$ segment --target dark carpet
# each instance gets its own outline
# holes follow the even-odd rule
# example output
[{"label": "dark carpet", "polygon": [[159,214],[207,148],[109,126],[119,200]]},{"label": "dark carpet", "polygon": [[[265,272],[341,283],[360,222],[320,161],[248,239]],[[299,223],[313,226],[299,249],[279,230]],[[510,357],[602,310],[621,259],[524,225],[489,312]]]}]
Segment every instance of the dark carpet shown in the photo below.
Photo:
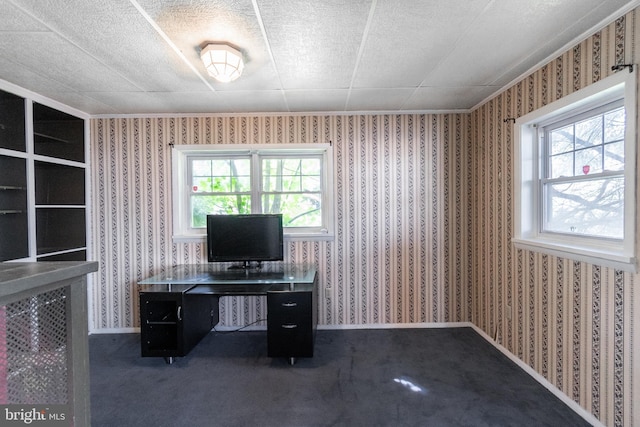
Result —
[{"label": "dark carpet", "polygon": [[317,334],[314,358],[299,358],[293,367],[284,359],[267,358],[266,332],[211,333],[186,356],[169,365],[161,358],[141,358],[139,334],[90,335],[91,397],[92,426],[145,426],[190,427],[223,426],[504,426],[585,426],[589,424],[470,328],[429,329],[321,330]]}]

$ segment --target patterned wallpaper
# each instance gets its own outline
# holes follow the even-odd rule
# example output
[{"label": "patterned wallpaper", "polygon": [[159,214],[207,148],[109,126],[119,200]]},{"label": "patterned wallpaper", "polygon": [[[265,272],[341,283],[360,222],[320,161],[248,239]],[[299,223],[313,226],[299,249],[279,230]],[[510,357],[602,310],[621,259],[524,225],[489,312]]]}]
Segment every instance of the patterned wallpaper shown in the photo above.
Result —
[{"label": "patterned wallpaper", "polygon": [[640,426],[640,338],[638,324],[639,291],[633,289],[640,281],[638,276],[613,269],[516,249],[510,244],[513,228],[514,193],[513,164],[513,124],[503,119],[519,117],[610,75],[612,65],[637,62],[639,19],[635,10],[617,20],[558,57],[484,105],[471,114],[473,148],[472,199],[472,245],[473,261],[472,284],[472,321],[580,405],[608,426]]},{"label": "patterned wallpaper", "polygon": [[[284,255],[289,262],[313,262],[321,272],[319,323],[340,325],[470,321],[471,314],[469,233],[470,225],[468,194],[470,174],[469,115],[437,115],[299,116],[135,118],[95,119],[91,121],[93,210],[93,254],[100,262],[100,269],[93,292],[93,321],[95,330],[138,327],[138,307],[136,282],[173,264],[206,262],[205,245],[197,243],[173,243],[171,237],[171,144],[241,144],[300,143],[332,142],[335,170],[336,236],[333,241],[288,242]],[[221,306],[221,320],[227,326],[244,325],[266,317],[265,297],[228,297]]]},{"label": "patterned wallpaper", "polygon": [[[503,119],[518,117],[609,75],[613,64],[637,61],[639,19],[635,10],[607,26],[469,114],[122,118],[91,120],[92,202],[92,251],[101,266],[91,291],[93,329],[124,329],[138,327],[136,282],[173,264],[205,262],[203,244],[174,244],[171,239],[171,144],[266,143],[330,142],[334,145],[335,167],[336,237],[333,241],[287,243],[286,260],[315,263],[320,270],[320,323],[332,325],[384,324],[471,321],[607,426],[640,426],[639,381],[640,338],[637,325],[640,294],[634,287],[639,275],[514,248],[510,242],[513,230],[513,125]],[[222,305],[221,320],[226,325],[244,325],[266,316],[266,301],[261,297],[228,297]]]}]

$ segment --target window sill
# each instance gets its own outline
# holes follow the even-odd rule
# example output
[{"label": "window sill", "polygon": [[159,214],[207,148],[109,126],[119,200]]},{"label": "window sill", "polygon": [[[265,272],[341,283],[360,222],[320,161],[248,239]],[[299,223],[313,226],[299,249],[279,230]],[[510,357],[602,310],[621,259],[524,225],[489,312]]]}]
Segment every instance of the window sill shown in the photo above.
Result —
[{"label": "window sill", "polygon": [[516,248],[538,252],[588,263],[612,268],[634,273],[638,272],[636,257],[605,246],[591,247],[578,243],[573,243],[559,242],[552,239],[538,238],[534,239],[522,238],[513,238],[512,241]]}]

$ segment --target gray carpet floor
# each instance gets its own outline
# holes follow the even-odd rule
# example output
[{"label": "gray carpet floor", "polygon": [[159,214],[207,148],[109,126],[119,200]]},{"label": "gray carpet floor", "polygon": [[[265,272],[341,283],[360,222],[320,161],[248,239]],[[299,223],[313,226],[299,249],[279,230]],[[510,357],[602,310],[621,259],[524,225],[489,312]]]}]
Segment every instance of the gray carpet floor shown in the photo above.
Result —
[{"label": "gray carpet floor", "polygon": [[90,335],[91,397],[92,426],[146,426],[168,427],[245,426],[293,427],[316,426],[585,426],[589,424],[470,328],[432,329],[322,330],[317,333],[314,358],[300,358],[293,367],[284,359],[267,358],[266,332],[210,333],[186,356],[169,365],[161,358],[141,358],[138,334]]}]

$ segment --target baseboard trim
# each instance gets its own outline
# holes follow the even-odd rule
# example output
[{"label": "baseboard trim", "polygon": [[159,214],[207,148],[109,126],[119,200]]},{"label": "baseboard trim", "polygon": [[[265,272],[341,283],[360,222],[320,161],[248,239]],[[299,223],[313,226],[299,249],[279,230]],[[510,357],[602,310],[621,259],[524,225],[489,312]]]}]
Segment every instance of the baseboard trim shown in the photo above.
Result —
[{"label": "baseboard trim", "polygon": [[318,325],[318,330],[342,330],[375,329],[415,329],[438,328],[445,328],[468,327],[474,326],[469,322],[463,322],[435,323],[437,322],[431,323],[428,322],[424,323],[405,323],[383,324],[366,324],[348,325],[328,324]]},{"label": "baseboard trim", "polygon": [[[354,330],[377,329],[424,329],[470,327],[489,343],[502,353],[543,386],[547,389],[571,409],[595,427],[606,427],[598,419],[582,407],[531,367],[493,339],[486,333],[476,325],[470,322],[444,322],[440,323],[436,322],[425,322],[421,323],[368,324],[349,325],[345,324],[326,324],[318,325],[318,330]],[[91,330],[90,334],[140,333],[140,327],[134,328],[110,328]],[[217,326],[216,330],[221,332],[238,331],[266,331],[266,326],[258,325],[245,327],[240,329],[236,326]]]}]

